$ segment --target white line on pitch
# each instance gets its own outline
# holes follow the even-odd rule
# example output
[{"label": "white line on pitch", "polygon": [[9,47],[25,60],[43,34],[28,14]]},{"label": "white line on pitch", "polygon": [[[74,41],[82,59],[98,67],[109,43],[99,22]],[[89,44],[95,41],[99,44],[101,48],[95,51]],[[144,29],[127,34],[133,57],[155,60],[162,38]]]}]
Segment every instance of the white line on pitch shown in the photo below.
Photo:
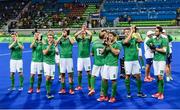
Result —
[{"label": "white line on pitch", "polygon": [[[0,56],[5,56],[10,55],[10,53],[6,53],[4,54],[0,54]],[[23,53],[28,53],[32,51],[30,50],[26,51],[23,51]]]}]

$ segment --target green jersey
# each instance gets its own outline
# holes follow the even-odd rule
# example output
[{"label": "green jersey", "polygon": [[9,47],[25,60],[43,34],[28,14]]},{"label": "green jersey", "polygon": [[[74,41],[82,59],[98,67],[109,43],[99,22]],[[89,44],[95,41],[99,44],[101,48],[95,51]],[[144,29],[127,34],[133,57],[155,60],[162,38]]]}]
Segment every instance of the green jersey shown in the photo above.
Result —
[{"label": "green jersey", "polygon": [[[168,40],[167,39],[162,37],[163,36],[159,36],[159,37],[152,38],[147,41],[146,44],[149,46],[153,45],[157,48],[161,48],[165,47],[166,48],[166,52],[167,52],[168,48],[167,49],[168,45]],[[166,61],[166,55],[167,53],[164,53],[156,51],[154,52],[154,56],[153,60],[156,61]]]},{"label": "green jersey", "polygon": [[85,37],[84,39],[82,38],[76,38],[76,39],[78,46],[78,57],[81,58],[85,58],[90,57],[90,48],[91,40],[89,38]]},{"label": "green jersey", "polygon": [[42,44],[43,46],[42,42],[35,41],[34,46],[32,48],[32,61],[35,62],[43,62],[43,55],[42,48],[43,50]]},{"label": "green jersey", "polygon": [[[52,44],[47,54],[43,56],[43,62],[48,63],[46,64],[54,65],[55,63],[55,46],[56,45]],[[48,44],[44,44],[43,46],[43,50],[46,50],[49,45]]]},{"label": "green jersey", "polygon": [[[112,66],[118,66],[118,59],[119,55],[114,55],[114,53],[111,53],[113,52],[109,49],[111,48],[106,48],[105,54],[106,53],[105,61],[105,65]],[[121,50],[120,47],[120,45],[116,42],[115,41],[112,45],[113,48]]]},{"label": "green jersey", "polygon": [[60,41],[60,58],[72,58],[72,53],[73,43],[72,45],[69,38],[66,38],[62,37]]},{"label": "green jersey", "polygon": [[[16,60],[21,60],[22,58],[22,50],[18,44],[17,41],[12,47],[10,50],[11,50],[11,59]],[[12,41],[8,44],[10,45],[15,41]],[[23,45],[22,41],[21,43],[20,41],[19,44]]]},{"label": "green jersey", "polygon": [[137,38],[131,38],[127,44],[122,43],[124,50],[124,57],[125,61],[137,61],[138,59],[138,48],[137,47],[138,43],[136,39]]},{"label": "green jersey", "polygon": [[92,53],[94,56],[94,65],[99,66],[103,66],[104,64],[104,57],[105,57],[103,53],[102,53],[104,48],[106,47],[103,45],[103,41],[99,39],[100,40],[97,40],[93,43],[92,48]]}]

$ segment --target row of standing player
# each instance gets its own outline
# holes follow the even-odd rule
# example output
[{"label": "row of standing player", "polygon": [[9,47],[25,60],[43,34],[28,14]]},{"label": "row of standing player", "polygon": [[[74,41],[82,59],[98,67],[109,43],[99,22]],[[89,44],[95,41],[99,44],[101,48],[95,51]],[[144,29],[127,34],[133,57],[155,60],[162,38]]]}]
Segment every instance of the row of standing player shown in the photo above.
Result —
[{"label": "row of standing player", "polygon": [[[115,102],[116,100],[115,96],[116,96],[117,83],[116,83],[118,67],[118,56],[121,49],[121,44],[125,51],[125,63],[126,77],[125,81],[128,95],[126,96],[131,98],[130,87],[130,73],[135,74],[137,81],[138,92],[137,96],[142,97],[146,97],[146,95],[141,92],[141,81],[140,68],[138,60],[138,54],[137,43],[143,42],[141,41],[143,40],[136,36],[136,30],[133,26],[131,29],[126,29],[124,30],[126,38],[120,44],[116,42],[116,37],[115,33],[104,30],[100,32],[99,39],[93,43],[92,50],[92,54],[94,57],[95,62],[93,66],[92,77],[90,73],[90,45],[92,37],[92,33],[82,26],[82,30],[78,31],[75,35],[76,40],[78,44],[78,85],[74,90],[82,90],[82,72],[83,66],[87,72],[88,76],[88,88],[90,91],[88,95],[93,95],[95,92],[94,88],[95,82],[95,77],[98,77],[100,72],[102,77],[101,92],[101,96],[96,100],[101,101],[107,101],[108,99],[107,92],[108,86],[107,82],[109,78],[112,82],[112,93],[109,102]],[[60,43],[60,71],[61,83],[62,87],[59,92],[60,94],[66,93],[65,86],[65,72],[67,71],[69,78],[69,82],[70,86],[69,93],[74,95],[73,84],[73,74],[72,47],[74,40],[69,37],[70,30],[64,30],[62,36],[55,42],[53,38],[54,34],[53,32],[48,32],[48,40],[43,42],[41,37],[39,33],[35,33],[35,40],[32,42],[31,47],[33,51],[32,53],[33,55],[31,66],[31,71],[30,88],[28,93],[32,93],[33,91],[34,76],[37,71],[38,75],[38,83],[37,92],[40,93],[40,87],[42,79],[42,71],[44,66],[44,71],[46,78],[47,98],[54,98],[50,91],[55,70],[55,53],[56,55],[55,46]],[[14,74],[16,70],[20,73],[20,90],[22,90],[22,84],[23,80],[22,71],[22,67],[17,67],[22,65],[22,58],[15,58],[18,57],[23,57],[17,51],[19,48],[19,52],[23,48],[22,43],[16,40],[16,35],[12,35],[13,40],[10,44],[9,48],[11,49],[11,60],[10,62],[12,87],[9,89],[14,90]],[[163,99],[163,94],[162,90],[164,86],[160,87],[161,93],[158,92],[160,95],[156,98]],[[154,54],[158,53],[160,47],[159,47],[152,51],[157,51]],[[152,50],[152,44],[157,42],[151,42],[149,46],[150,46]],[[89,37],[86,37],[86,33],[89,34]],[[77,36],[81,35],[81,37]],[[156,71],[157,73],[160,71]]]}]

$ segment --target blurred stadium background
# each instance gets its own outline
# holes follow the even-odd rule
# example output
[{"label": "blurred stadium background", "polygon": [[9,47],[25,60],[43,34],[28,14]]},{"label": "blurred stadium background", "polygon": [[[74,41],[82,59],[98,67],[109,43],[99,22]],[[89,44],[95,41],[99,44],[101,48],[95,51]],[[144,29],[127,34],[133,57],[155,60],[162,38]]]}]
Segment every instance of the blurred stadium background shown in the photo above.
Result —
[{"label": "blurred stadium background", "polygon": [[140,28],[140,33],[144,36],[146,31],[153,28],[157,25],[163,26],[167,31],[170,34],[174,37],[176,41],[180,41],[180,26],[179,28],[180,22],[180,0],[0,0],[0,42],[8,42],[9,38],[8,32],[16,30],[15,31],[19,32],[19,36],[22,41],[26,42],[30,42],[32,38],[32,32],[36,28],[42,31],[42,33],[46,33],[49,28],[60,34],[59,32],[64,28],[72,28],[72,34],[85,23],[88,27],[88,28],[92,30],[94,35],[95,40],[98,34],[98,31],[105,28],[111,30],[117,30],[119,34],[123,28],[131,25],[135,25]]}]

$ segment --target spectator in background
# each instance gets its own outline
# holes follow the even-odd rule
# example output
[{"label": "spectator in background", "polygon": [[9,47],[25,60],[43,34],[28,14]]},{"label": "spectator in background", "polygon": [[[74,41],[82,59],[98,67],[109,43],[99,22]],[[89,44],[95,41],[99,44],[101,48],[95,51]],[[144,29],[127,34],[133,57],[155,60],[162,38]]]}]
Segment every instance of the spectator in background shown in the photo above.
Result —
[{"label": "spectator in background", "polygon": [[130,25],[132,21],[132,20],[131,16],[128,16],[128,21],[129,27]]},{"label": "spectator in background", "polygon": [[113,22],[113,26],[116,27],[119,22],[119,17],[117,17]]}]

